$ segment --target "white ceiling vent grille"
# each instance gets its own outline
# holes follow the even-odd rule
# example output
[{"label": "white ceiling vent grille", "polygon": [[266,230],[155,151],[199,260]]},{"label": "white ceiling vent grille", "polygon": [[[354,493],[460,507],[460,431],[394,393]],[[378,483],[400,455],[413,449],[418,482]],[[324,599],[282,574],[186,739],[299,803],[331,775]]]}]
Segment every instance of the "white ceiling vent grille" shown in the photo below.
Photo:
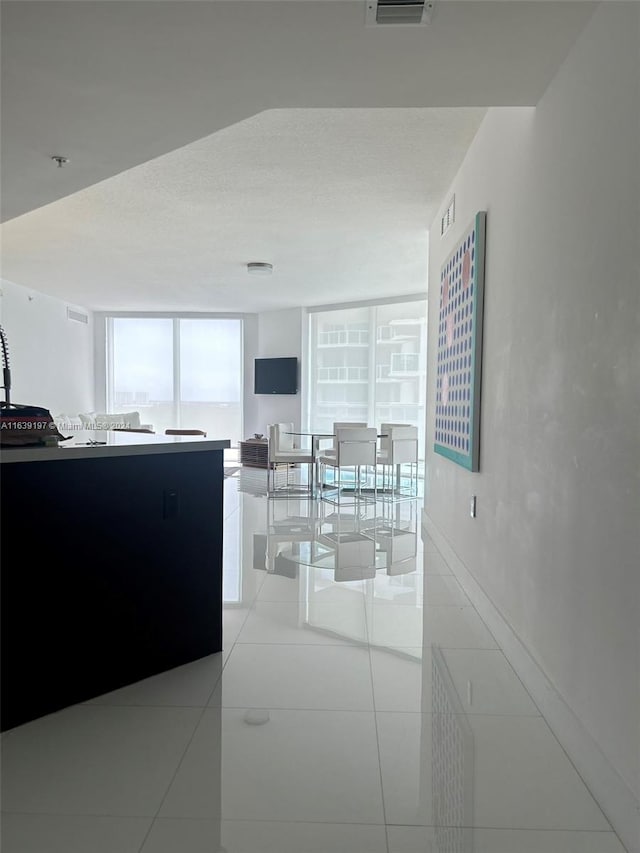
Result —
[{"label": "white ceiling vent grille", "polygon": [[454,194],[441,220],[441,238],[448,231],[455,221],[455,196]]},{"label": "white ceiling vent grille", "polygon": [[67,308],[67,318],[72,321],[79,322],[84,324],[88,324],[88,315],[70,308]]},{"label": "white ceiling vent grille", "polygon": [[428,0],[367,0],[366,7],[366,26],[394,25],[415,26],[425,26],[430,22],[433,3]]}]

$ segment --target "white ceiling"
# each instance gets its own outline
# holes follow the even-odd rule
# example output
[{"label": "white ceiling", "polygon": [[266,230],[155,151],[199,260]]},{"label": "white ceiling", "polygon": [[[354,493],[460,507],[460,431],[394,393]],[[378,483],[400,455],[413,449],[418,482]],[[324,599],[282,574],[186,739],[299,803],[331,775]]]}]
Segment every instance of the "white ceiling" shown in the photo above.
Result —
[{"label": "white ceiling", "polygon": [[[4,224],[4,269],[9,279],[35,287],[46,276],[47,292],[98,309],[252,311],[425,291],[427,270],[427,230],[441,196],[458,167],[484,113],[482,109],[330,110],[271,110]],[[247,261],[269,261],[275,266],[271,279],[249,276],[246,270]]]},{"label": "white ceiling", "polygon": [[[2,1],[2,275],[9,280],[95,309],[249,311],[420,292],[426,281],[427,228],[488,106],[535,105],[595,6],[585,2],[498,2],[438,0],[429,28],[366,28],[364,3],[326,0],[198,2],[51,0],[28,2]],[[244,269],[250,260],[272,261],[275,269],[271,279],[252,279]],[[58,170],[49,159],[54,153],[70,157],[70,165]]]}]

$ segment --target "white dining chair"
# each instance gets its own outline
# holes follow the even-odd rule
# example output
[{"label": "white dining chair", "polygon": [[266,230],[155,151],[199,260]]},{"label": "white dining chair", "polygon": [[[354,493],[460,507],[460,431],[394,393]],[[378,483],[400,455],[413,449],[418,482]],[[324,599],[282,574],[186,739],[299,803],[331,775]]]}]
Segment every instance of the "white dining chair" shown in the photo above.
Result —
[{"label": "white dining chair", "polygon": [[[314,460],[311,452],[294,446],[293,423],[277,423],[269,425],[268,446],[268,494],[273,497],[304,493],[311,495],[313,487],[313,470]],[[308,475],[306,484],[299,482],[299,479],[292,482],[289,475],[291,467],[300,464],[308,465]],[[278,465],[285,465],[287,473],[285,483],[281,486],[275,475]]]},{"label": "white dining chair", "polygon": [[[403,425],[381,424],[381,448],[377,456],[377,464],[382,467],[382,483],[381,498],[389,500],[411,499],[417,497],[418,491],[417,487],[418,449],[418,431],[416,426]],[[402,465],[411,465],[407,486],[403,486]]]},{"label": "white dining chair", "polygon": [[[349,484],[349,495],[356,499],[375,500],[377,493],[376,473],[377,451],[377,432],[375,428],[355,428],[351,426],[336,429],[336,455],[324,454],[319,457],[321,498],[340,504],[345,490],[343,479],[345,469],[353,469],[353,479]],[[373,469],[373,486],[372,495],[362,491],[362,468]],[[332,468],[334,472],[334,480],[333,485],[326,483],[326,468]],[[333,486],[333,491],[326,491]],[[333,492],[337,494],[334,501]]]},{"label": "white dining chair", "polygon": [[335,456],[337,452],[337,429],[347,429],[351,428],[358,429],[366,428],[367,424],[363,422],[333,422],[333,438],[331,446],[327,448],[321,448],[322,455],[331,456]]},{"label": "white dining chair", "polygon": [[388,453],[390,447],[389,443],[390,431],[393,429],[398,428],[411,427],[411,424],[401,423],[387,423],[383,422],[380,427],[379,436],[380,437],[379,450],[380,454]]}]

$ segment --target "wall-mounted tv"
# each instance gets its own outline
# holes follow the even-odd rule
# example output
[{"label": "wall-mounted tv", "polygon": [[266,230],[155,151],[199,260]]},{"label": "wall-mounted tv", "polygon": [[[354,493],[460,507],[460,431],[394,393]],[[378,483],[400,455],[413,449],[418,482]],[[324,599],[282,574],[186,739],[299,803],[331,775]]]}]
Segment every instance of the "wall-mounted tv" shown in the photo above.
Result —
[{"label": "wall-mounted tv", "polygon": [[269,394],[292,395],[298,392],[298,360],[294,356],[284,358],[261,358],[255,359],[255,375],[254,394]]}]

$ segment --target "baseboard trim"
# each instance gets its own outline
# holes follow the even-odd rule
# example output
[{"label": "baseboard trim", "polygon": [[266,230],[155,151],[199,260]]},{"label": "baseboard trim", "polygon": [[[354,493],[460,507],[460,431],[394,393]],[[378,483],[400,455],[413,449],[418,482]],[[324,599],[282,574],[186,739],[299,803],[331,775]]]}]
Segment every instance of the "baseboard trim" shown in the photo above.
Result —
[{"label": "baseboard trim", "polygon": [[454,574],[534,700],[547,722],[629,853],[640,853],[640,805],[634,795],[573,711],[559,693],[508,622],[497,608],[453,549],[441,530],[423,508],[422,513],[422,527],[440,551]]}]

